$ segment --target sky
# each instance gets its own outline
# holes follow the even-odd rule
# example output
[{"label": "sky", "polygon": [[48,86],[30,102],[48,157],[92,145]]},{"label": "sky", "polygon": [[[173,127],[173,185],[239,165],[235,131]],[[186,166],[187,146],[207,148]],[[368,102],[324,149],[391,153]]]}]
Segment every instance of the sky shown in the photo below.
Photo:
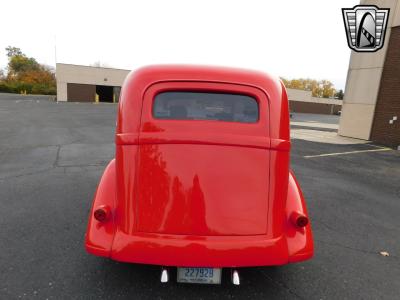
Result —
[{"label": "sky", "polygon": [[326,79],[332,81],[337,89],[344,89],[351,50],[347,45],[341,9],[357,5],[359,1],[347,0],[305,0],[301,1],[289,0],[270,1],[242,0],[208,0],[196,1],[192,0],[92,1],[58,0],[44,1],[43,0],[2,1],[0,15],[0,68],[5,68],[7,64],[5,48],[9,45],[19,47],[27,56],[36,58],[40,63],[55,66],[55,62],[88,65],[99,62],[110,67],[126,69],[134,69],[144,65],[173,63],[186,64],[219,65],[255,69],[286,78],[301,78]]}]

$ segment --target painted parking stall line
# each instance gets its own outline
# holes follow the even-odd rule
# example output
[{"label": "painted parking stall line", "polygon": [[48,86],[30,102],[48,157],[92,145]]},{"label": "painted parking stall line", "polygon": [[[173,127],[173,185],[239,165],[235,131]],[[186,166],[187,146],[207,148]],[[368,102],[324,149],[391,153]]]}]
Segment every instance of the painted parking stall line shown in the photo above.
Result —
[{"label": "painted parking stall line", "polygon": [[331,153],[322,154],[314,155],[308,155],[303,157],[306,158],[314,158],[321,157],[336,156],[345,155],[363,153],[372,152],[376,152],[389,151],[394,149],[388,148],[380,148],[378,149],[360,150],[343,152]]}]

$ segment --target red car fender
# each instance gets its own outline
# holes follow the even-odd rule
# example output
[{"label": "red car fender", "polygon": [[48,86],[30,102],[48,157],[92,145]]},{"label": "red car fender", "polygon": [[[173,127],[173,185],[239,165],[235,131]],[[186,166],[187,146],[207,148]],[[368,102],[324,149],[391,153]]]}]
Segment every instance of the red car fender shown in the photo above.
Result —
[{"label": "red car fender", "polygon": [[[115,159],[110,161],[103,174],[94,197],[92,208],[91,207],[85,240],[86,251],[92,254],[99,256],[109,257],[114,236],[115,230],[114,220],[116,191],[116,180]],[[107,208],[110,212],[110,217],[105,222],[101,222],[95,219],[94,212],[97,208]]]},{"label": "red car fender", "polygon": [[299,185],[292,171],[290,169],[286,209],[286,235],[288,247],[289,262],[297,262],[309,259],[313,256],[314,250],[311,226],[310,222],[305,226],[300,228],[291,221],[293,214],[300,214],[305,216],[309,219],[304,198]]}]

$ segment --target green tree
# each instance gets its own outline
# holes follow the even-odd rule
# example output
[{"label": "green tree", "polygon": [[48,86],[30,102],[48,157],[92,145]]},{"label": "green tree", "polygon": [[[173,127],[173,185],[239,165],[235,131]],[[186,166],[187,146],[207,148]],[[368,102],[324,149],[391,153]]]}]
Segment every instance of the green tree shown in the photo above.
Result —
[{"label": "green tree", "polygon": [[8,63],[8,72],[6,78],[0,79],[2,82],[0,90],[8,92],[22,93],[51,94],[55,94],[56,88],[56,84],[55,75],[52,69],[37,62],[34,58],[26,56],[18,47],[7,46],[6,50],[9,62]]},{"label": "green tree", "polygon": [[311,91],[313,97],[320,97],[329,98],[334,96],[336,92],[333,85],[330,81],[326,80],[317,80],[308,78],[304,79],[305,78],[293,79],[289,80],[284,78],[281,78],[284,84],[288,88],[306,90]]},{"label": "green tree", "polygon": [[337,98],[341,100],[343,99],[344,95],[344,93],[342,89],[339,90],[339,91],[335,93],[335,98]]},{"label": "green tree", "polygon": [[10,79],[13,78],[17,78],[27,72],[32,71],[39,71],[41,68],[40,64],[33,58],[29,58],[24,55],[17,55],[9,57],[8,70],[8,76]]},{"label": "green tree", "polygon": [[4,49],[7,51],[7,55],[8,57],[19,56],[23,55],[21,50],[19,49],[21,48],[9,46]]},{"label": "green tree", "polygon": [[321,82],[322,88],[322,97],[325,98],[329,98],[334,96],[335,92],[335,90],[332,83],[330,81],[326,80],[322,80]]}]

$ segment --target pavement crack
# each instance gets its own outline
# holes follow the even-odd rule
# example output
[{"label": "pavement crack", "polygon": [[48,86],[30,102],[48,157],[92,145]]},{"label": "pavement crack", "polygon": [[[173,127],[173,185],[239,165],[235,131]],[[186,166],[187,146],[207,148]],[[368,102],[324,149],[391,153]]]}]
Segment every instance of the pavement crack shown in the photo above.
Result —
[{"label": "pavement crack", "polygon": [[23,177],[26,176],[34,175],[47,172],[53,170],[54,168],[55,167],[50,167],[52,168],[49,168],[37,171],[25,173],[9,176],[1,177],[0,180],[1,181],[17,178]]},{"label": "pavement crack", "polygon": [[59,165],[49,168],[37,171],[19,174],[10,176],[0,177],[0,181],[2,181],[19,178],[26,176],[36,175],[38,174],[45,173],[54,169],[59,168],[64,168],[63,173],[65,173],[65,169],[71,167],[83,167],[81,168],[88,167],[103,167],[107,164],[87,164],[83,165],[63,165],[59,166]]},{"label": "pavement crack", "polygon": [[58,167],[68,168],[71,167],[103,167],[107,165],[106,161],[105,163],[91,164],[84,164],[68,165],[58,165]]},{"label": "pavement crack", "polygon": [[60,151],[62,146],[61,145],[57,145],[57,149],[56,156],[55,160],[53,164],[53,167],[58,167],[58,164],[60,156]]}]

